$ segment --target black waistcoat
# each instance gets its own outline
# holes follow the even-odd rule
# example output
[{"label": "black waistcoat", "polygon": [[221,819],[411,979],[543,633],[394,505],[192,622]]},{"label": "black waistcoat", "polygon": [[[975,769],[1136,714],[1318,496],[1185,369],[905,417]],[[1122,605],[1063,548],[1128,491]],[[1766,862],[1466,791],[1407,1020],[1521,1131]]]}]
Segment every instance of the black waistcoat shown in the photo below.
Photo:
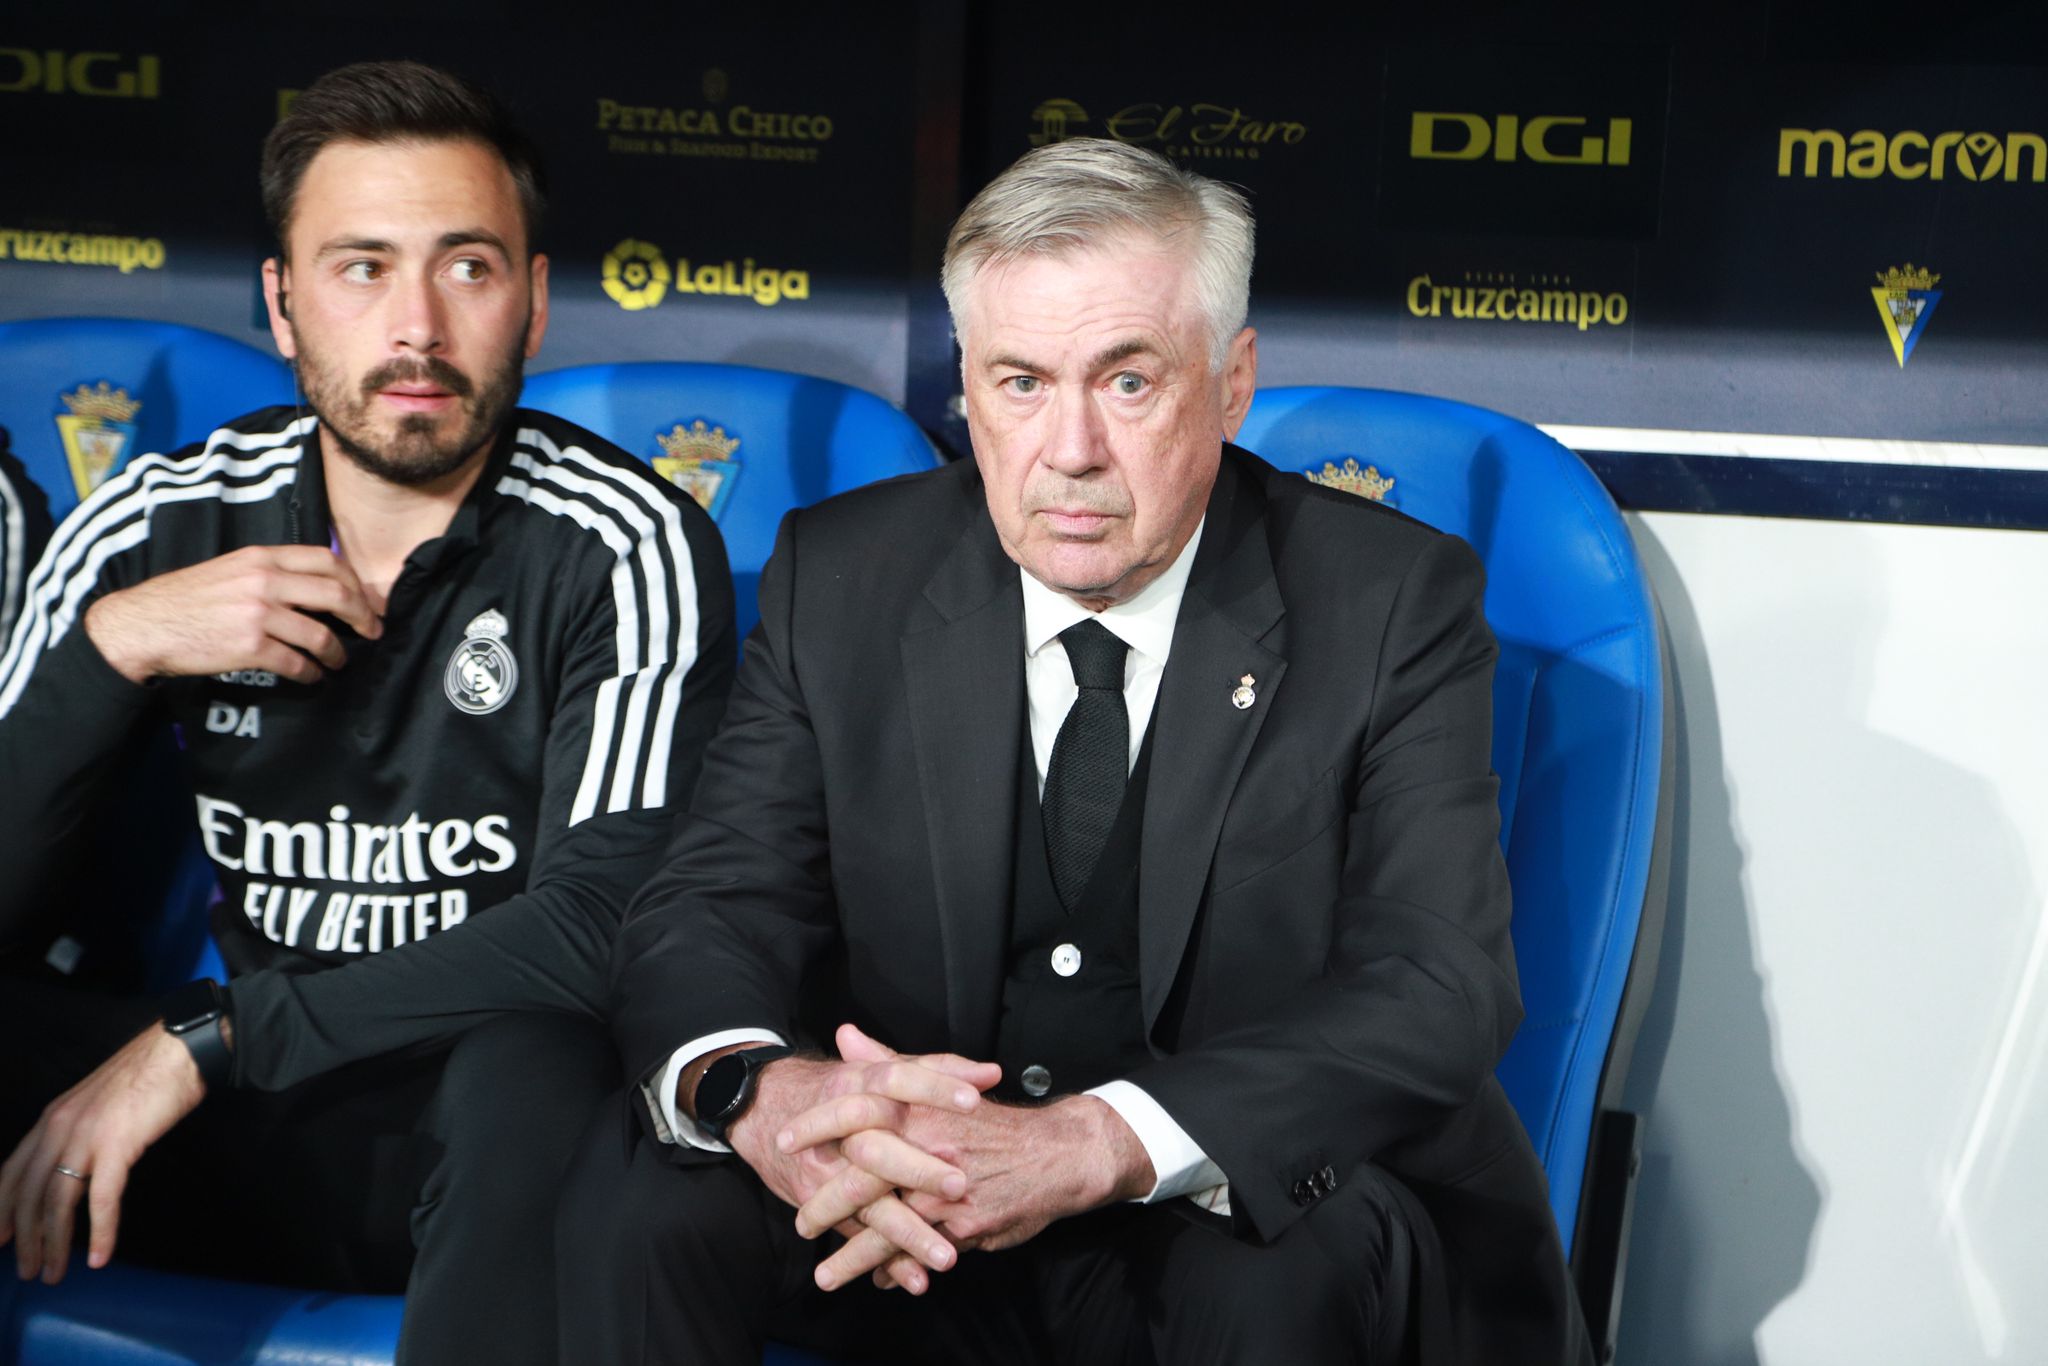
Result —
[{"label": "black waistcoat", "polygon": [[1046,1094],[1074,1094],[1131,1072],[1151,1058],[1145,1042],[1138,954],[1139,857],[1151,745],[1149,728],[1101,857],[1078,904],[1070,913],[1060,901],[1049,870],[1036,772],[1027,725],[1017,810],[1012,909],[996,1056],[1004,1074],[996,1095],[1013,1100]]}]

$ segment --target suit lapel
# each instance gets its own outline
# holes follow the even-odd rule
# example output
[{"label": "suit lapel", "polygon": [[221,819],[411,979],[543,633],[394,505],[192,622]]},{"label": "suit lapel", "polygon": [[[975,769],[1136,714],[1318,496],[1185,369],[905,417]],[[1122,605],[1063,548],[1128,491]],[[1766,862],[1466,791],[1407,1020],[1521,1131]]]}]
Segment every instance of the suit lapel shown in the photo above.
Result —
[{"label": "suit lapel", "polygon": [[945,988],[949,1030],[959,1050],[973,1058],[993,1055],[1004,963],[1024,710],[1022,599],[1016,566],[1003,552],[985,512],[978,512],[924,591],[929,611],[916,614],[900,643],[947,977]]},{"label": "suit lapel", "polygon": [[[1140,859],[1140,976],[1147,1033],[1156,1023],[1180,968],[1227,807],[1286,670],[1286,660],[1263,642],[1284,615],[1267,540],[1263,492],[1227,449],[1181,608],[1152,720],[1154,745]],[[1232,705],[1231,694],[1246,673],[1253,675],[1256,700],[1247,710]]]}]

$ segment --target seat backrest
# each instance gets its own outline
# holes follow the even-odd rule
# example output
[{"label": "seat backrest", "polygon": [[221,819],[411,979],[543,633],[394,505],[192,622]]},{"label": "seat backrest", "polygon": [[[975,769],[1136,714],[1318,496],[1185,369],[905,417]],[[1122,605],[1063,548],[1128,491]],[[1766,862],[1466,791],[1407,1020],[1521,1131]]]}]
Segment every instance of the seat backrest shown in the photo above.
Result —
[{"label": "seat backrest", "polygon": [[834,381],[748,366],[684,362],[638,362],[572,367],[531,376],[521,403],[577,423],[642,458],[693,493],[717,523],[726,545],[735,583],[737,628],[742,640],[757,619],[757,585],[781,519],[789,510],[879,479],[935,468],[942,460],[914,420],[873,394]]},{"label": "seat backrest", "polygon": [[58,522],[94,488],[138,454],[170,451],[203,439],[222,422],[261,407],[294,402],[292,371],[276,356],[239,341],[188,326],[131,319],[65,318],[0,323],[0,425],[8,430],[13,451],[49,498],[51,516]]},{"label": "seat backrest", "polygon": [[[128,319],[63,318],[0,323],[0,420],[15,456],[46,497],[51,517],[59,523],[95,488],[141,453],[168,452],[202,440],[223,422],[260,407],[294,402],[292,372],[277,356],[227,337],[177,324]],[[97,978],[107,985],[162,990],[196,974],[222,976],[207,930],[207,911],[215,881],[197,839],[169,735],[151,737],[128,760],[97,818],[97,828],[119,832],[120,859],[89,859],[90,893],[80,901],[99,908],[105,922],[74,927],[84,936]]]},{"label": "seat backrest", "polygon": [[1664,694],[1659,631],[1653,600],[1626,526],[1603,488],[1576,455],[1528,424],[1477,407],[1418,395],[1350,388],[1302,387],[1261,390],[1237,442],[1274,464],[1370,496],[1471,543],[1487,568],[1486,612],[1502,649],[1495,677],[1493,764],[1500,778],[1501,837],[1514,897],[1513,931],[1526,1014],[1498,1073],[1545,1166],[1565,1247],[1571,1248],[1602,1082],[1644,916],[1663,776]]}]

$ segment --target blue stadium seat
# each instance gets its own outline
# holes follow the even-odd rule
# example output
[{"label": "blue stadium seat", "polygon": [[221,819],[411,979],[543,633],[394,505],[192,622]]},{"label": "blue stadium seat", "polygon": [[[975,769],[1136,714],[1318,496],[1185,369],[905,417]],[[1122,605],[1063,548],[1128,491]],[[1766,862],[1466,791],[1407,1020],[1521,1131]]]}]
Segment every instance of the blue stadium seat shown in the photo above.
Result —
[{"label": "blue stadium seat", "polygon": [[[59,1286],[21,1285],[12,1275],[11,1262],[0,1278],[0,1362],[37,1366],[390,1366],[397,1339],[403,1298],[322,1294],[156,1272],[118,1265],[90,1272],[79,1259]],[[763,1366],[835,1366],[821,1357],[777,1345],[768,1350]]]},{"label": "blue stadium seat", "polygon": [[262,407],[294,402],[295,387],[290,369],[270,351],[184,325],[127,319],[65,318],[0,323],[0,423],[10,434],[12,450],[49,497],[51,517],[59,521],[95,486],[137,454],[168,451],[203,439],[224,420]]},{"label": "blue stadium seat", "polygon": [[1656,606],[1627,528],[1607,493],[1577,456],[1532,426],[1481,408],[1417,395],[1330,386],[1261,390],[1237,441],[1272,463],[1368,496],[1469,541],[1488,568],[1487,615],[1502,647],[1496,675],[1493,764],[1501,780],[1502,840],[1514,896],[1513,931],[1527,1017],[1497,1072],[1545,1164],[1557,1217],[1598,1345],[1612,1347],[1641,1122],[1618,1104],[1634,1038],[1656,969],[1664,913],[1673,734]]},{"label": "blue stadium seat", "polygon": [[167,1366],[171,1363],[245,1363],[249,1366],[366,1366],[390,1362],[403,1303],[401,1297],[325,1295],[150,1271],[117,1264],[92,1272],[77,1259],[60,1286],[20,1285],[10,1273],[0,1285],[0,1359],[32,1366]]},{"label": "blue stadium seat", "polygon": [[679,362],[641,362],[571,367],[529,377],[521,403],[577,423],[644,459],[694,493],[716,521],[726,544],[735,582],[737,630],[742,641],[758,619],[757,584],[784,512],[876,480],[933,468],[943,462],[919,427],[901,411],[870,393],[828,380],[748,366]]}]

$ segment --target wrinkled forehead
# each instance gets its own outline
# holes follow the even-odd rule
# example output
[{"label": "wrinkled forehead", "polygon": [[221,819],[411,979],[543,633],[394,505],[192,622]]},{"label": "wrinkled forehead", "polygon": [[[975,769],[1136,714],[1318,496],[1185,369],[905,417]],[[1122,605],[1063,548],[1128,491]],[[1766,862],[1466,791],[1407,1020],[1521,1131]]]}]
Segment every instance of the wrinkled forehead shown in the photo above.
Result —
[{"label": "wrinkled forehead", "polygon": [[1040,319],[1068,312],[1085,312],[1116,304],[1152,315],[1163,329],[1200,324],[1196,262],[1186,239],[1137,230],[1123,230],[1107,236],[1036,244],[1030,249],[983,260],[968,279],[957,324],[963,341],[1027,317]]}]

